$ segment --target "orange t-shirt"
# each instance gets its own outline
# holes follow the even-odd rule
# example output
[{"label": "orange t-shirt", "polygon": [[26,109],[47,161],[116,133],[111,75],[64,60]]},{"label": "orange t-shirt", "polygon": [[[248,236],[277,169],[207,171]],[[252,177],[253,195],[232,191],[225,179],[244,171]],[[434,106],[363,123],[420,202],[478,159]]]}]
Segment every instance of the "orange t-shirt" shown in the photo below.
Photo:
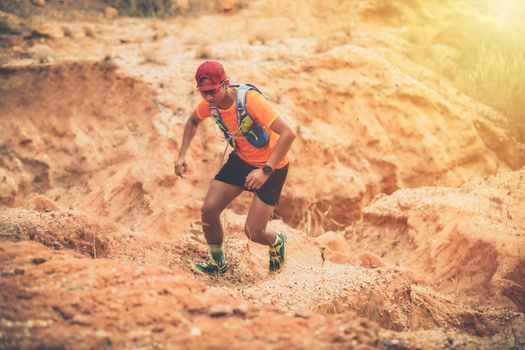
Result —
[{"label": "orange t-shirt", "polygon": [[[269,142],[264,148],[257,148],[250,144],[242,135],[235,138],[235,146],[237,154],[241,159],[247,163],[257,167],[263,167],[266,163],[272,152],[280,136],[269,128],[276,119],[278,115],[269,102],[260,94],[253,90],[249,90],[246,96],[246,108],[248,113],[259,125],[263,126],[269,137]],[[223,121],[230,133],[239,131],[235,107],[235,101],[227,110],[219,109]],[[201,100],[196,108],[196,112],[199,119],[203,120],[211,116],[209,105],[205,100]],[[279,169],[285,166],[289,162],[286,155],[274,168]]]}]

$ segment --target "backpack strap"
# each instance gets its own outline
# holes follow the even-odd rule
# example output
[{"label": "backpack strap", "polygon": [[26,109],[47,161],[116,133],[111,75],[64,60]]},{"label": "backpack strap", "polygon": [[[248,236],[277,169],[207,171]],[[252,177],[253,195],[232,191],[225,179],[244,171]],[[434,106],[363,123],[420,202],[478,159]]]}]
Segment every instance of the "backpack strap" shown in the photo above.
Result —
[{"label": "backpack strap", "polygon": [[218,107],[216,106],[209,105],[209,109],[212,117],[215,122],[219,127],[219,128],[223,133],[225,138],[231,146],[235,149],[235,145],[231,134],[228,130],[223,120]]},{"label": "backpack strap", "polygon": [[242,84],[237,87],[236,102],[236,111],[238,123],[239,127],[244,117],[248,115],[246,104],[246,96],[249,90],[254,90],[264,96],[264,94],[255,86],[251,84]]},{"label": "backpack strap", "polygon": [[[251,84],[233,85],[233,83],[230,87],[236,88],[236,96],[235,101],[237,124],[239,129],[250,144],[257,148],[265,147],[269,141],[268,133],[248,114],[246,103],[246,99],[248,91],[253,89],[266,98],[266,97],[258,88]],[[235,149],[235,144],[233,136],[228,130],[222,118],[218,107],[216,106],[209,105],[209,109],[212,117],[223,133],[225,138],[231,146]]]},{"label": "backpack strap", "polygon": [[233,85],[237,88],[236,97],[236,115],[239,128],[248,141],[255,147],[260,148],[265,147],[269,141],[269,137],[263,127],[256,123],[256,122],[248,113],[246,105],[246,98],[247,94],[250,90],[254,90],[266,98],[266,96],[255,86],[251,84],[243,84],[241,85]]}]

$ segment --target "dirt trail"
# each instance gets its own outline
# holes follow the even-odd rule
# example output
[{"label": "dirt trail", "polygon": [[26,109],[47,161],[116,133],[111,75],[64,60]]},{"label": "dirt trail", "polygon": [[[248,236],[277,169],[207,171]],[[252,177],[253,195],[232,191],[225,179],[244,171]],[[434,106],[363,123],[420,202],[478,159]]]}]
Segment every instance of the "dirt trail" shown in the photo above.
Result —
[{"label": "dirt trail", "polygon": [[[101,2],[86,12],[66,21],[58,4],[48,5],[49,17],[35,16],[30,24],[39,34],[37,38],[14,34],[0,73],[0,348],[222,348],[425,349],[516,349],[525,347],[525,171],[525,148],[505,128],[505,115],[459,93],[443,77],[409,60],[410,41],[403,26],[419,23],[429,15],[419,2],[403,1],[391,6],[379,1],[337,2],[302,1],[287,3],[261,0],[240,9],[162,19],[99,16]],[[223,213],[229,271],[222,279],[192,274],[189,264],[207,254],[197,219],[202,200],[225,146],[211,122],[200,128],[190,151],[190,174],[183,180],[173,174],[173,163],[180,144],[184,121],[199,98],[193,87],[194,68],[205,58],[222,60],[234,82],[256,82],[284,117],[293,124],[299,135],[290,155],[292,169],[271,227],[288,233],[286,270],[274,277],[267,272],[268,248],[251,244],[242,232],[251,194],[243,194]]]}]

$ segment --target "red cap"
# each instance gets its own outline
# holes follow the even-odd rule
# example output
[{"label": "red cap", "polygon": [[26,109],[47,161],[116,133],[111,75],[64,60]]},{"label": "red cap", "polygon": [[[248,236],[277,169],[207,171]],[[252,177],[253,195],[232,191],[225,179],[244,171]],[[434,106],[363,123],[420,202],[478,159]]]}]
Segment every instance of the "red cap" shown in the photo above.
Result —
[{"label": "red cap", "polygon": [[204,79],[209,79],[210,83],[204,85],[213,85],[218,84],[222,82],[226,79],[226,74],[223,67],[220,62],[214,61],[204,61],[198,68],[196,72],[195,77],[197,84],[197,86],[201,86],[201,84]]}]

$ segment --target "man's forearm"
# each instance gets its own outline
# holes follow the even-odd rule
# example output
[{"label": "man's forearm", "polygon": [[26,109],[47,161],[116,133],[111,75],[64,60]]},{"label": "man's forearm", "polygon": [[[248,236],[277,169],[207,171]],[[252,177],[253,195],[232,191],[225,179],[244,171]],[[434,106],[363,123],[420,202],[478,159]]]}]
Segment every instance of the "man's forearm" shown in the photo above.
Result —
[{"label": "man's forearm", "polygon": [[295,133],[286,132],[286,133],[281,134],[279,139],[276,144],[274,149],[266,164],[275,169],[277,165],[285,156],[291,147],[293,142],[296,137]]},{"label": "man's forearm", "polygon": [[186,154],[190,144],[194,136],[195,136],[198,125],[198,123],[194,121],[194,119],[190,116],[187,121],[184,130],[183,137],[181,145],[179,152],[179,157],[184,157]]}]

